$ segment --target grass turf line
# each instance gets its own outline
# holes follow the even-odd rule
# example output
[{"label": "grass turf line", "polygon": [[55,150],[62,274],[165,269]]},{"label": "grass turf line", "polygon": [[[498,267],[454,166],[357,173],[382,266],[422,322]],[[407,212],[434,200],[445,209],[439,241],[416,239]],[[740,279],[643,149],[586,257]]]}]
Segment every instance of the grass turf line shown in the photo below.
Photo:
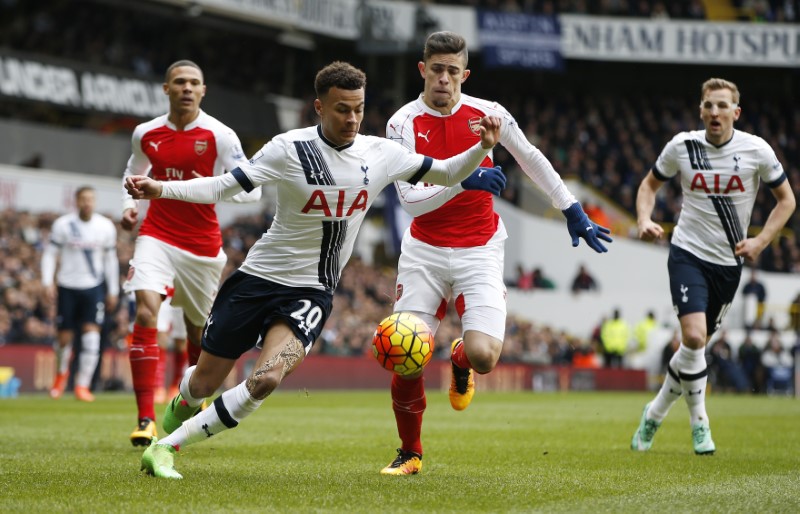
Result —
[{"label": "grass turf line", "polygon": [[446,394],[430,391],[423,429],[424,458],[422,474],[406,477],[382,477],[377,472],[392,460],[399,445],[388,390],[381,392],[277,392],[237,428],[181,450],[175,466],[186,478],[180,482],[153,479],[138,471],[142,449],[131,447],[128,436],[135,423],[135,402],[130,394],[100,394],[94,404],[75,402],[69,394],[57,402],[45,396],[24,395],[18,399],[0,400],[0,511],[51,512],[375,512],[389,510],[418,510],[424,512],[642,512],[797,512],[800,508],[796,487],[800,474],[799,402],[790,398],[712,395],[706,400],[718,453],[710,458],[693,455],[687,409],[680,399],[661,427],[650,453],[631,452],[628,444],[650,393],[583,393],[551,394],[478,392],[470,408],[460,413],[451,410]]}]

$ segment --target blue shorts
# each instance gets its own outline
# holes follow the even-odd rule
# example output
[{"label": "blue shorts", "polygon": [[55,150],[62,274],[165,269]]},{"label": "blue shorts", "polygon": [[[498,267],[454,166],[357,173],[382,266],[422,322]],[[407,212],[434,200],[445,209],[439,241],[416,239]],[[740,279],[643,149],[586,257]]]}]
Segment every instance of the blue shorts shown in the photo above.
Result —
[{"label": "blue shorts", "polygon": [[668,268],[673,306],[679,318],[690,313],[704,312],[706,316],[707,337],[709,337],[718,329],[736,294],[742,273],[742,265],[726,266],[710,263],[700,259],[691,253],[671,244],[668,262]]},{"label": "blue shorts", "polygon": [[87,289],[72,289],[59,286],[58,291],[56,325],[59,330],[80,330],[84,324],[90,323],[102,326],[104,320],[105,310],[104,298],[105,294],[105,285],[101,284],[95,287]]},{"label": "blue shorts", "polygon": [[332,310],[333,293],[308,287],[292,287],[279,284],[237,270],[224,282],[217,295],[203,332],[202,349],[215,356],[237,360],[241,355],[260,344],[270,326],[278,319],[285,321],[303,344],[307,353],[320,334]]}]

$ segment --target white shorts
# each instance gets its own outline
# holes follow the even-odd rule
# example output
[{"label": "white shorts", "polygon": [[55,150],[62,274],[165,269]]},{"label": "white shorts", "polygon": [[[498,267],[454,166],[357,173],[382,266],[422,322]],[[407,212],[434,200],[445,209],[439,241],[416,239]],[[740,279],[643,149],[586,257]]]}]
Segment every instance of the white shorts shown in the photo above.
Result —
[{"label": "white shorts", "polygon": [[[504,244],[506,233],[502,224],[488,243],[480,247],[458,248],[435,247],[417,240],[406,230],[403,238],[396,285],[396,300],[394,311],[425,313],[426,322],[434,318],[441,320],[446,313],[448,302],[453,299],[462,324],[462,331],[475,330],[489,335],[503,341],[505,332],[506,312],[506,289],[503,278]],[[439,324],[435,322],[431,328],[435,331]]]},{"label": "white shorts", "polygon": [[141,290],[151,290],[167,296],[167,288],[174,288],[174,295],[171,306],[182,308],[186,317],[194,326],[203,326],[210,311],[227,258],[222,248],[216,257],[205,257],[196,255],[148,236],[139,236],[137,240],[127,279],[123,287],[126,292]]},{"label": "white shorts", "polygon": [[182,309],[171,305],[172,297],[168,296],[162,303],[159,312],[157,322],[157,328],[158,332],[165,332],[169,333],[171,339],[186,339],[187,335],[186,326]]}]

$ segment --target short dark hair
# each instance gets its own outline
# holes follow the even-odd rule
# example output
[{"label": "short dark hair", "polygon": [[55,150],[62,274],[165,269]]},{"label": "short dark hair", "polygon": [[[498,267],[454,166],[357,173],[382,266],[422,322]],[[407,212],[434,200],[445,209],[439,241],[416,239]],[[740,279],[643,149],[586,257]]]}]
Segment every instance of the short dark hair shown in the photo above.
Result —
[{"label": "short dark hair", "polygon": [[194,61],[183,59],[185,60],[179,60],[171,64],[167,69],[165,75],[165,83],[169,83],[171,73],[175,68],[180,67],[191,67],[195,68],[203,75],[202,69]]},{"label": "short dark hair", "polygon": [[321,69],[316,75],[314,85],[317,97],[323,96],[333,87],[345,90],[358,90],[366,87],[366,76],[363,71],[348,63],[340,61],[336,61]]},{"label": "short dark hair", "polygon": [[459,54],[463,56],[465,68],[468,62],[468,53],[466,41],[464,37],[456,33],[448,31],[441,31],[430,34],[426,40],[423,53],[423,61],[426,62],[434,55],[441,54]]},{"label": "short dark hair", "polygon": [[75,192],[75,198],[77,201],[77,198],[81,196],[83,193],[88,191],[93,192],[95,191],[95,188],[91,186],[86,185],[78,188]]}]

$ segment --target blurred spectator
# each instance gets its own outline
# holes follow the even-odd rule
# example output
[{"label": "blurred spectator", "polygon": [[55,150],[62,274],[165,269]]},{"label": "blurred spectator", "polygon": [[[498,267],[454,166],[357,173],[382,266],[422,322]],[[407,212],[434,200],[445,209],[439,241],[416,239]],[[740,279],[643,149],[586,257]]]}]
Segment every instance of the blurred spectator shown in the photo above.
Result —
[{"label": "blurred spectator", "polygon": [[790,305],[789,310],[789,314],[790,324],[789,328],[799,334],[800,334],[800,294],[799,292]]},{"label": "blurred spectator", "polygon": [[600,205],[587,198],[582,203],[584,210],[589,218],[597,224],[604,227],[610,228],[610,221],[606,213]]},{"label": "blurred spectator", "polygon": [[767,294],[764,284],[757,279],[755,268],[751,268],[749,281],[744,286],[742,292],[744,300],[744,322],[745,326],[748,330],[761,328],[765,302]]},{"label": "blurred spectator", "polygon": [[753,342],[750,332],[747,332],[743,341],[738,350],[738,359],[742,370],[749,383],[751,392],[758,393],[763,391],[763,373],[761,363],[761,351]]},{"label": "blurred spectator", "polygon": [[637,345],[637,351],[642,351],[646,350],[648,338],[652,330],[656,328],[657,324],[654,311],[649,310],[646,315],[634,328],[634,334]]},{"label": "blurred spectator", "polygon": [[549,278],[545,276],[541,268],[537,266],[532,273],[532,277],[533,287],[539,289],[547,289],[551,290],[556,288],[555,283]]},{"label": "blurred spectator", "polygon": [[794,362],[792,356],[783,346],[778,332],[772,332],[765,348],[761,356],[761,361],[764,368],[765,384],[767,394],[772,394],[776,392],[782,392],[789,393],[792,389],[792,374]]},{"label": "blurred spectator", "polygon": [[533,272],[526,271],[522,264],[518,264],[517,269],[517,275],[515,281],[515,287],[521,290],[525,291],[533,289],[534,285],[534,280]]},{"label": "blurred spectator", "polygon": [[630,329],[627,323],[621,316],[621,309],[615,309],[611,318],[604,322],[601,329],[601,337],[604,355],[605,367],[610,368],[619,368],[623,367],[623,358],[627,350],[628,343],[630,338]]},{"label": "blurred spectator", "polygon": [[747,381],[742,371],[737,364],[730,344],[727,340],[727,331],[721,330],[718,339],[711,346],[709,352],[709,371],[711,375],[710,382],[723,391],[734,390],[740,393],[747,390]]},{"label": "blurred spectator", "polygon": [[573,280],[571,288],[573,293],[578,293],[582,291],[594,291],[598,289],[598,286],[593,276],[588,271],[585,265],[581,264],[577,274]]}]

